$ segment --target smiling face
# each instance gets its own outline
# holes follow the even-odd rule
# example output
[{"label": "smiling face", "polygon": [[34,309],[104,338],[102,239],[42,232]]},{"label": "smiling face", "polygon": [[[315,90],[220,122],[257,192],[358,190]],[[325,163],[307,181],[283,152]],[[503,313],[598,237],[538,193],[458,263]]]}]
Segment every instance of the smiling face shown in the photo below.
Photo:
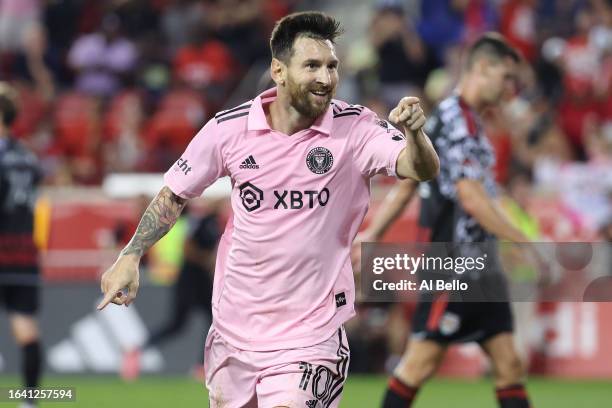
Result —
[{"label": "smiling face", "polygon": [[277,83],[280,84],[278,92],[287,92],[290,105],[303,116],[313,120],[325,112],[334,96],[339,78],[338,73],[338,60],[335,53],[335,49],[331,41],[300,36],[294,42],[291,55],[288,59],[287,65],[275,59],[280,64]]}]

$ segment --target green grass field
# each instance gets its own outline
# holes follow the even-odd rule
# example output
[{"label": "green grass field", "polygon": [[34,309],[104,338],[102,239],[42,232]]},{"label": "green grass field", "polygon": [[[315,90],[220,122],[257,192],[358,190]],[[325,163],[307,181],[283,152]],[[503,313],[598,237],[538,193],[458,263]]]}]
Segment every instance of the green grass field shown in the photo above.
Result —
[{"label": "green grass field", "polygon": [[[113,377],[63,376],[56,376],[45,379],[44,386],[72,387],[76,389],[77,401],[70,403],[43,403],[40,407],[65,408],[78,407],[107,408],[125,407],[129,408],[186,407],[208,407],[206,393],[203,386],[193,380],[182,377],[145,377],[134,383],[127,384]],[[534,408],[612,408],[612,382],[596,381],[572,381],[535,378],[530,380],[529,389],[532,396]],[[471,381],[438,379],[425,386],[414,408],[465,408],[496,407],[490,383],[485,380]],[[341,408],[377,408],[386,382],[384,377],[353,375],[346,385]],[[0,376],[0,387],[12,387],[18,385],[18,379],[14,377]],[[15,404],[0,402],[0,408],[17,406]]]}]

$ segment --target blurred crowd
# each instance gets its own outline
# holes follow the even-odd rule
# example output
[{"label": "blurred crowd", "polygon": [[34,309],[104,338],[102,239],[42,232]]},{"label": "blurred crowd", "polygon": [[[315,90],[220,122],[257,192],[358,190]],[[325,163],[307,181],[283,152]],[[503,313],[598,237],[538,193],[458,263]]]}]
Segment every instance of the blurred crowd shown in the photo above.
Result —
[{"label": "blurred crowd", "polygon": [[16,87],[20,96],[21,113],[12,131],[42,157],[48,185],[78,184],[97,185],[109,172],[160,172],[168,168],[207,119],[220,109],[249,67],[257,61],[268,58],[268,39],[275,20],[292,11],[297,2],[289,0],[0,0],[0,80],[8,81]]},{"label": "blurred crowd", "polygon": [[[513,224],[534,241],[612,241],[612,2],[605,0],[432,0],[416,1],[380,0],[373,7],[365,40],[351,45],[346,50],[344,80],[350,82],[342,91],[385,116],[402,95],[418,94],[429,112],[441,100],[452,92],[460,74],[465,46],[485,31],[499,31],[521,52],[524,59],[517,80],[508,88],[505,103],[484,113],[481,119],[496,153],[496,177],[502,192],[501,206]],[[347,328],[352,334],[352,369],[365,372],[390,370],[394,365],[406,346],[414,304],[358,304],[357,317],[348,323]],[[517,312],[519,337],[517,345],[527,365],[531,357],[528,349],[548,344],[542,335],[527,339],[536,311]]]},{"label": "blurred crowd", "polygon": [[375,3],[369,24],[366,41],[350,46],[346,53],[353,82],[349,92],[383,116],[403,94],[418,94],[429,109],[453,90],[461,69],[464,47],[485,31],[499,31],[521,52],[524,60],[517,79],[508,90],[506,103],[484,113],[483,122],[496,153],[496,179],[507,193],[525,208],[536,206],[532,201],[534,190],[541,195],[556,194],[563,203],[558,209],[569,221],[564,227],[567,231],[548,231],[556,240],[590,239],[599,232],[604,233],[612,220],[612,2],[605,0],[439,0],[418,1],[380,0]]},{"label": "blurred crowd", "polygon": [[[324,2],[287,0],[0,0],[0,79],[12,83],[19,92],[22,109],[13,131],[42,158],[47,185],[96,185],[112,172],[161,172],[168,168],[202,124],[224,106],[252,66],[269,60],[268,39],[275,20],[292,11],[331,5]],[[504,107],[488,111],[483,120],[497,153],[497,180],[507,187],[518,177],[529,188],[562,193],[569,211],[586,215],[579,220],[593,230],[607,226],[610,218],[612,135],[612,6],[609,0],[366,0],[333,2],[345,12],[338,16],[351,33],[356,32],[363,38],[345,38],[338,50],[343,63],[339,97],[371,107],[384,117],[402,95],[418,94],[428,109],[451,92],[461,67],[462,49],[485,31],[500,31],[520,50],[526,61]],[[357,4],[366,6],[368,24],[354,28],[351,19]]]}]

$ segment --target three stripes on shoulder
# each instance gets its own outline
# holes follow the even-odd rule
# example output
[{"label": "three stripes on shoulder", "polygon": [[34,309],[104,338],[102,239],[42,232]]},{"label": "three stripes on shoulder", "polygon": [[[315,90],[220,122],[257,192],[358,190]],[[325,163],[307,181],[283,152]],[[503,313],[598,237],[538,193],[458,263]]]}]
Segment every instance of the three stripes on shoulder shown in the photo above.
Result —
[{"label": "three stripes on shoulder", "polygon": [[[215,117],[217,124],[221,123],[225,121],[245,116],[249,114],[249,110],[252,104],[252,101],[227,110],[222,111],[216,114]],[[333,103],[332,102],[333,112],[333,117],[335,118],[347,116],[357,116],[361,114],[364,108],[363,106],[357,105],[350,105],[344,108],[340,108],[340,107]]]},{"label": "three stripes on shoulder", "polygon": [[344,108],[340,108],[340,107],[333,103],[332,102],[334,116],[333,114],[334,119],[335,118],[347,116],[357,116],[361,114],[364,108],[363,106],[359,105],[348,105],[348,106]]},{"label": "three stripes on shoulder", "polygon": [[216,121],[217,119],[217,124],[229,120],[248,115],[249,113],[249,108],[251,107],[252,101],[249,102],[227,110],[219,112],[215,116]]}]

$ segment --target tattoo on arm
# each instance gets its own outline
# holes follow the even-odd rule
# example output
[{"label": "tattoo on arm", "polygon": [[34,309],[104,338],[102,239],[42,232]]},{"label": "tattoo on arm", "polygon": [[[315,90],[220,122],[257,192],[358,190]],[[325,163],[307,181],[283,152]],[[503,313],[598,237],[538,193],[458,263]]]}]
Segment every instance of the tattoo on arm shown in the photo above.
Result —
[{"label": "tattoo on arm", "polygon": [[180,215],[186,204],[187,200],[175,195],[168,187],[164,186],[148,207],[142,217],[134,235],[126,247],[122,250],[121,255],[135,254],[141,256],[170,230]]}]

